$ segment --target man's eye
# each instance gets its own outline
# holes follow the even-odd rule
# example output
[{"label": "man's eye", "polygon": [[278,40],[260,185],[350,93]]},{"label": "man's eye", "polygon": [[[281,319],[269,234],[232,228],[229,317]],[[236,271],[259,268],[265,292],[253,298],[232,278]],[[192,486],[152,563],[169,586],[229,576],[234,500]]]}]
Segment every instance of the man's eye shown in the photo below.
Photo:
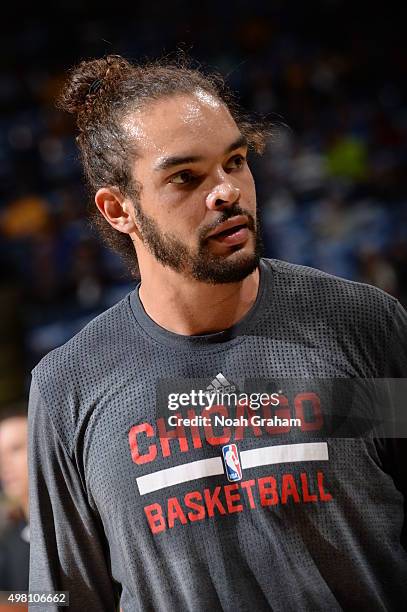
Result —
[{"label": "man's eye", "polygon": [[245,162],[245,158],[241,155],[235,155],[228,163],[228,168],[231,169],[242,168]]},{"label": "man's eye", "polygon": [[196,178],[191,172],[187,171],[184,171],[177,174],[172,177],[171,178],[169,182],[172,183],[181,185],[191,183]]}]

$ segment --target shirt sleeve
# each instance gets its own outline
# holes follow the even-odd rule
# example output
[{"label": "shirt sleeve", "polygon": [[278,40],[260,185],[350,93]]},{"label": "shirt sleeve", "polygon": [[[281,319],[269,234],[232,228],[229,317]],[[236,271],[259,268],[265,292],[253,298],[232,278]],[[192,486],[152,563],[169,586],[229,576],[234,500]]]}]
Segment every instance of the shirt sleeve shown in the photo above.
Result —
[{"label": "shirt sleeve", "polygon": [[[392,379],[403,379],[395,383],[398,389],[394,394],[396,398],[396,425],[399,418],[405,423],[407,410],[407,313],[400,303],[396,302],[387,349],[387,378]],[[398,438],[394,437],[385,440],[387,467],[397,488],[404,495],[404,523],[401,535],[401,543],[407,551],[407,439],[404,425],[401,429],[403,437]]]},{"label": "shirt sleeve", "polygon": [[[108,549],[102,526],[89,504],[80,476],[72,459],[57,435],[46,406],[34,378],[30,389],[29,410],[29,466],[30,490],[30,591],[68,591],[70,599],[69,609],[75,611],[85,609],[89,612],[113,611],[118,609],[118,586],[111,577]],[[57,611],[61,609],[47,604],[43,612]],[[35,605],[32,610],[39,611],[42,607]]]},{"label": "shirt sleeve", "polygon": [[387,376],[390,378],[407,378],[407,312],[399,302],[396,303],[392,321],[387,349]]}]

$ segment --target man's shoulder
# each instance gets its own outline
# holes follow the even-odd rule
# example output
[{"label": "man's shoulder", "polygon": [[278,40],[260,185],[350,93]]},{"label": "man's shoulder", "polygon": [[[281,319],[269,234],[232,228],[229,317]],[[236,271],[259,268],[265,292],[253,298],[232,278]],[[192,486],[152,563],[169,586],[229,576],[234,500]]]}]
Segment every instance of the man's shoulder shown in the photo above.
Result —
[{"label": "man's shoulder", "polygon": [[105,365],[107,366],[117,358],[117,352],[123,353],[131,342],[134,348],[135,334],[135,325],[129,301],[130,293],[117,303],[94,318],[67,342],[51,351],[41,359],[32,372],[39,385],[40,389],[52,381],[54,387],[59,383],[66,387],[70,380],[82,380],[85,376],[97,377],[97,373]]},{"label": "man's shoulder", "polygon": [[276,278],[280,278],[280,285],[294,301],[298,301],[302,306],[306,305],[314,309],[322,309],[322,312],[334,310],[338,315],[342,313],[352,315],[356,318],[364,316],[376,318],[384,317],[386,320],[393,315],[397,302],[395,298],[379,288],[366,283],[346,279],[315,268],[274,259],[267,259],[266,262],[274,272]]},{"label": "man's shoulder", "polygon": [[335,284],[344,289],[349,289],[355,291],[360,291],[367,290],[382,296],[387,299],[388,298],[392,301],[397,301],[386,292],[379,288],[363,282],[347,279],[322,270],[308,266],[275,259],[263,259],[277,274],[285,275],[294,279],[302,279],[306,280],[311,279],[317,280],[322,282]]}]

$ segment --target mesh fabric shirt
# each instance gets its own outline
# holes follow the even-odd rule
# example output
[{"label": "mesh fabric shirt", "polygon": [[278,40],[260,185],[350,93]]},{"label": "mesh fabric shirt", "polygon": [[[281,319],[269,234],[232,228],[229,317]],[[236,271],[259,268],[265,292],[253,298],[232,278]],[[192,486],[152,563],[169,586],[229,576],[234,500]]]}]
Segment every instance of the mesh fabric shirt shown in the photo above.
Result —
[{"label": "mesh fabric shirt", "polygon": [[[324,437],[321,411],[329,414],[329,405],[320,406],[315,388],[285,399],[279,414],[305,417],[304,427],[250,426],[248,432],[237,426],[211,427],[170,427],[157,400],[157,388],[163,379],[201,379],[216,385],[254,379],[374,378],[407,377],[407,318],[397,300],[376,288],[334,277],[320,271],[275,260],[261,260],[258,299],[240,323],[222,332],[200,336],[181,336],[161,328],[146,315],[136,290],[91,322],[69,342],[48,354],[33,371],[29,412],[30,434],[31,557],[30,591],[70,591],[70,610],[113,611],[120,604],[123,611],[242,611],[402,610],[407,600],[407,557],[403,530],[406,477],[404,440]],[[234,482],[224,464],[225,449],[238,455]]]}]

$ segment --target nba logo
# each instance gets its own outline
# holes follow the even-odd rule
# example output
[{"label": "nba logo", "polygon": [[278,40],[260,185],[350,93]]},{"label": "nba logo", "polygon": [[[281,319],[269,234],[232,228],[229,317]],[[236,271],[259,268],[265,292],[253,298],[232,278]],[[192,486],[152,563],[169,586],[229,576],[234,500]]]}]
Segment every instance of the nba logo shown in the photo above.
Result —
[{"label": "nba logo", "polygon": [[236,444],[230,444],[222,447],[222,451],[226,472],[227,477],[229,481],[234,482],[242,479],[242,472],[239,458]]}]

